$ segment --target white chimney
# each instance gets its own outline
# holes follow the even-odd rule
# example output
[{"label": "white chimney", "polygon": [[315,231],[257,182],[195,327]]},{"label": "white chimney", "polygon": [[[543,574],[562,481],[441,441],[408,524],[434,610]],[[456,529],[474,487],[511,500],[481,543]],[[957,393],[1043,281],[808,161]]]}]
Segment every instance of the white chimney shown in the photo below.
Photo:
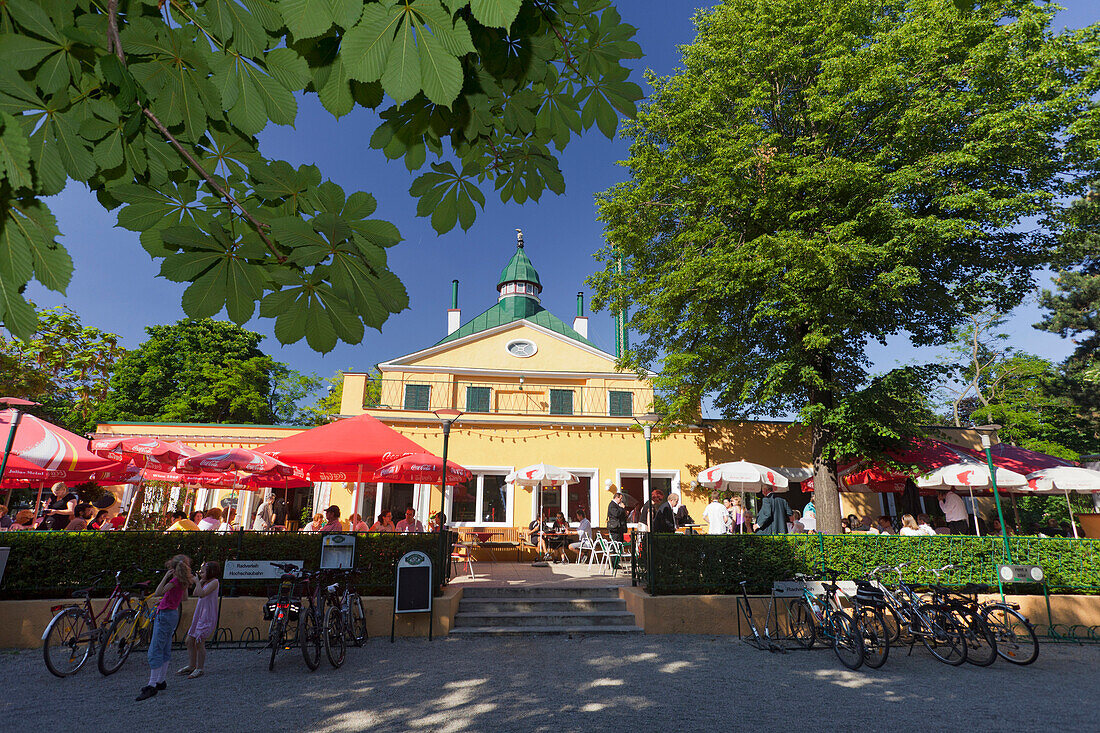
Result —
[{"label": "white chimney", "polygon": [[578,292],[577,297],[577,314],[573,323],[573,329],[583,337],[588,339],[588,319],[583,314],[584,303],[583,302],[583,292]]},{"label": "white chimney", "polygon": [[458,306],[458,287],[459,281],[456,279],[452,281],[452,298],[451,307],[447,313],[447,330],[448,336],[460,328],[461,322],[461,311]]}]

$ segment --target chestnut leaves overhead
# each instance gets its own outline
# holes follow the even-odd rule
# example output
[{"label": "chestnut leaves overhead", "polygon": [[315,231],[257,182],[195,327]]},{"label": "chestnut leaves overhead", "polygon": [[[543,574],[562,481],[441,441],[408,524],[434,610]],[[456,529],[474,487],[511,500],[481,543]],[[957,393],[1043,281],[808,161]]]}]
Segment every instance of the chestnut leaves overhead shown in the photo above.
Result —
[{"label": "chestnut leaves overhead", "polygon": [[293,125],[302,94],[313,94],[337,118],[359,105],[378,110],[382,120],[369,145],[421,174],[409,189],[438,232],[471,225],[490,185],[505,202],[537,200],[546,188],[559,194],[565,187],[555,153],[592,125],[611,138],[621,115],[632,116],[641,93],[621,62],[641,55],[633,33],[608,0],[168,0],[8,0],[0,5],[0,321],[17,336],[31,333],[37,320],[22,291],[31,280],[63,293],[72,275],[72,260],[60,243],[55,221],[42,199],[61,191],[70,179],[86,184],[160,263],[163,277],[188,284],[181,305],[194,318],[225,312],[238,324],[258,316],[275,319],[275,334],[286,344],[305,338],[315,350],[328,351],[339,341],[354,343],[407,305],[406,291],[387,266],[387,249],[402,240],[397,227],[375,216],[376,201],[366,192],[346,192],[312,166],[297,167],[263,157],[256,137],[268,124]]}]

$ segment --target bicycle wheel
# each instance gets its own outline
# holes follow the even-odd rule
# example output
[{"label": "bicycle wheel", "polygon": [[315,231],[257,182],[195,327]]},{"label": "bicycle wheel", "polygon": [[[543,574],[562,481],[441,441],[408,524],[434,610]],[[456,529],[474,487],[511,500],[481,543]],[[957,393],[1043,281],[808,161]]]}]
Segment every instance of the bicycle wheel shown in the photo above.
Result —
[{"label": "bicycle wheel", "polygon": [[269,671],[273,671],[275,667],[275,659],[284,642],[285,636],[285,620],[280,620],[277,616],[271,620],[269,628],[269,637],[268,641],[271,651],[269,666]]},{"label": "bicycle wheel", "polygon": [[311,608],[302,610],[299,624],[299,641],[305,663],[311,671],[315,671],[320,663],[322,640],[322,632],[317,620],[315,610]]},{"label": "bicycle wheel", "polygon": [[856,623],[864,648],[864,662],[869,668],[878,669],[884,665],[889,655],[890,641],[890,633],[881,610],[865,606],[859,608]]},{"label": "bicycle wheel", "polygon": [[804,598],[798,598],[790,601],[788,605],[788,621],[790,629],[790,637],[800,647],[806,649],[812,649],[816,636],[815,616]]},{"label": "bicycle wheel", "polygon": [[367,639],[368,635],[365,614],[360,596],[356,595],[352,595],[349,600],[348,606],[350,614],[345,618],[352,642],[357,647],[362,646]]},{"label": "bicycle wheel", "polygon": [[86,662],[92,650],[92,635],[91,628],[83,609],[76,607],[70,607],[58,613],[50,622],[43,636],[43,652],[45,664],[51,673],[62,678],[76,673]]},{"label": "bicycle wheel", "polygon": [[998,603],[987,607],[982,611],[982,616],[995,640],[997,654],[1009,662],[1020,665],[1026,665],[1035,661],[1039,652],[1038,639],[1032,626],[1024,616],[1011,607]]},{"label": "bicycle wheel", "polygon": [[968,647],[966,661],[971,664],[981,667],[990,666],[997,658],[997,643],[995,637],[982,617],[971,608],[955,609],[954,615],[956,622],[964,631]]},{"label": "bicycle wheel", "polygon": [[943,608],[926,605],[921,607],[921,613],[930,624],[930,628],[922,628],[920,638],[925,647],[940,661],[951,666],[959,666],[967,660],[968,647],[965,631],[957,624],[950,614]]},{"label": "bicycle wheel", "polygon": [[888,639],[890,644],[897,645],[901,638],[904,624],[900,621],[899,616],[892,606],[886,605],[881,609],[884,622],[888,632]]},{"label": "bicycle wheel", "polygon": [[343,614],[339,608],[332,606],[327,609],[325,615],[323,636],[326,655],[331,665],[335,668],[339,667],[345,662],[346,652],[345,623]]},{"label": "bicycle wheel", "polygon": [[97,662],[100,673],[105,676],[112,674],[119,670],[133,650],[136,633],[137,616],[133,610],[127,610],[115,618],[101,642],[97,658]]},{"label": "bicycle wheel", "polygon": [[854,623],[852,619],[845,611],[835,610],[828,616],[828,635],[832,637],[833,649],[840,661],[847,667],[854,670],[859,668],[864,662],[865,654],[861,635],[853,630]]}]

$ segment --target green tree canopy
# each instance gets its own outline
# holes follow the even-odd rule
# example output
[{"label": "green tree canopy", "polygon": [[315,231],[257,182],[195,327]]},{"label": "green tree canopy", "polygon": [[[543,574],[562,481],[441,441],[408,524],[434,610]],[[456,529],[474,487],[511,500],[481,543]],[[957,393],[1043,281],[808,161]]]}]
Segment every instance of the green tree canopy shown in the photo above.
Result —
[{"label": "green tree canopy", "polygon": [[438,232],[470,227],[490,185],[504,201],[538,200],[544,190],[565,190],[556,152],[593,124],[612,138],[620,114],[632,114],[641,92],[620,62],[641,56],[632,29],[605,0],[37,0],[0,1],[0,323],[23,338],[35,330],[35,312],[21,293],[30,280],[64,293],[74,268],[45,199],[73,180],[89,186],[106,209],[118,209],[118,225],[136,232],[166,278],[189,285],[182,298],[183,310],[194,319],[225,313],[239,325],[258,315],[275,320],[274,333],[283,344],[302,340],[323,353],[341,341],[359,343],[366,327],[380,328],[389,315],[407,308],[407,291],[387,266],[387,249],[402,240],[396,226],[374,216],[377,202],[368,192],[346,192],[310,164],[296,168],[260,153],[257,136],[268,124],[293,125],[301,94],[313,94],[337,118],[359,105],[379,112],[370,145],[416,172],[430,164],[409,189]]},{"label": "green tree canopy", "polygon": [[97,420],[221,423],[270,423],[300,419],[295,403],[320,387],[318,378],[304,378],[258,349],[263,336],[231,323],[209,319],[185,319],[175,324],[147,327],[148,340],[119,359],[111,379],[108,395],[96,412]]},{"label": "green tree canopy", "polygon": [[59,425],[78,433],[86,433],[94,427],[93,412],[107,393],[110,376],[116,361],[126,351],[118,346],[119,336],[93,327],[83,325],[78,315],[66,307],[46,309],[37,314],[37,327],[27,339],[0,337],[0,394],[30,399],[43,405],[32,411]]},{"label": "green tree canopy", "polygon": [[[857,402],[873,410],[856,437],[889,437],[903,427],[885,407],[913,388],[914,379],[888,379],[895,399],[866,399],[865,390],[875,385],[867,356],[867,342],[906,334],[916,345],[944,342],[964,315],[987,298],[1001,308],[1011,307],[1030,286],[1032,270],[1051,257],[1060,202],[1096,171],[1098,27],[1055,34],[1049,29],[1055,9],[1026,0],[993,0],[962,11],[946,0],[833,0],[811,4],[795,0],[728,0],[696,15],[697,38],[683,49],[683,67],[674,77],[652,80],[656,90],[624,132],[632,141],[627,167],[631,178],[600,196],[598,213],[606,226],[605,270],[593,278],[597,307],[634,308],[629,324],[643,336],[624,363],[634,368],[664,363],[658,382],[672,419],[693,414],[705,394],[727,415],[794,413],[811,428],[820,528],[839,532],[839,502],[831,457],[854,443],[844,429]],[[1035,220],[1050,227],[1026,229]]]}]

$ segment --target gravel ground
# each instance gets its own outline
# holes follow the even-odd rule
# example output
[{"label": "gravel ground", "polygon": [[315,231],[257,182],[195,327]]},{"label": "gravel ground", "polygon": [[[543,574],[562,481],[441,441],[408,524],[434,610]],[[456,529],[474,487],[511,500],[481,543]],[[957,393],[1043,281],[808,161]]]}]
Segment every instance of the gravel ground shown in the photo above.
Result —
[{"label": "gravel ground", "polygon": [[[593,637],[570,639],[549,638],[400,640],[373,639],[361,649],[349,649],[346,665],[334,671],[323,657],[318,672],[308,672],[296,648],[281,653],[274,673],[269,672],[264,651],[215,649],[209,653],[207,676],[193,681],[170,676],[167,690],[140,704],[133,699],[148,677],[143,655],[134,655],[114,677],[102,678],[92,663],[72,678],[56,679],[45,670],[40,651],[0,651],[0,720],[42,730],[118,731],[131,729],[269,731],[407,730],[412,731],[655,731],[713,731],[737,725],[798,730],[934,730],[968,728],[967,732],[1035,729],[1053,724],[1064,730],[1095,730],[1095,683],[1100,646],[1043,645],[1036,664],[1021,668],[999,661],[990,668],[946,667],[919,648],[909,656],[895,649],[883,670],[853,672],[843,668],[830,650],[769,654],[727,637],[683,636]],[[184,664],[184,653],[173,652],[172,670]]]}]

